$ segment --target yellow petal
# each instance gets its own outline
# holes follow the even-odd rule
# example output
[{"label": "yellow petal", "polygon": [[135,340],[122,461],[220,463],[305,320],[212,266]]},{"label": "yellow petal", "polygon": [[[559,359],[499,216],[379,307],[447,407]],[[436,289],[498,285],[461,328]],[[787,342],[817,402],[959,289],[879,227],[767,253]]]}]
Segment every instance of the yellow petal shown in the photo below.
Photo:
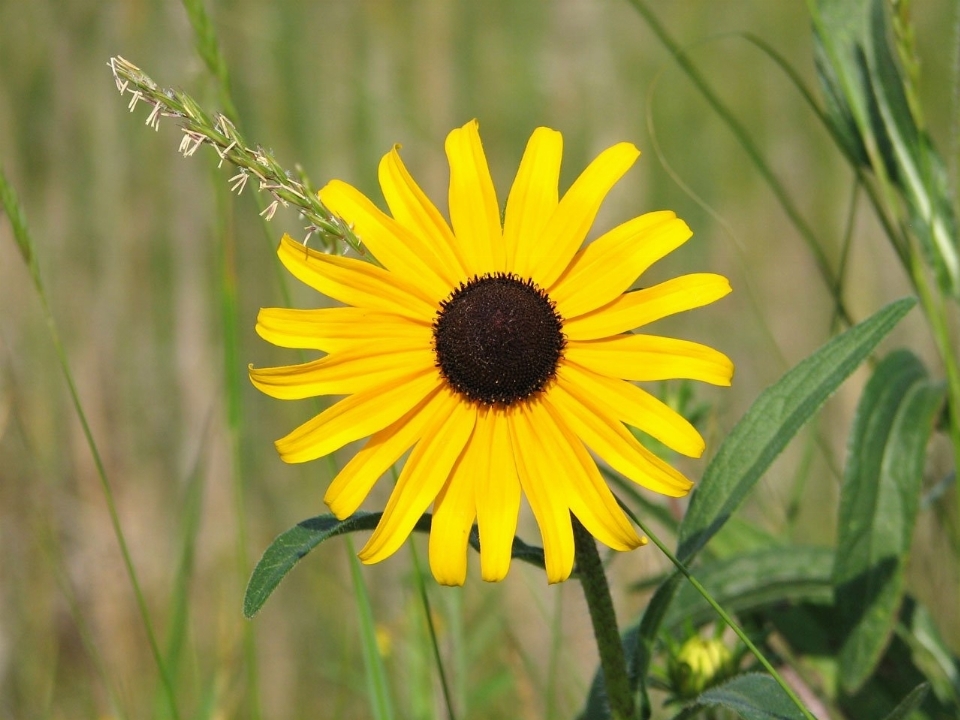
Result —
[{"label": "yellow petal", "polygon": [[405,414],[443,382],[435,368],[431,367],[427,372],[401,379],[362,393],[354,394],[334,404],[275,443],[282,460],[289,463],[304,462],[322,457],[342,447],[348,443],[370,435],[389,425]]},{"label": "yellow petal", "polygon": [[476,486],[482,471],[478,463],[485,463],[484,448],[478,449],[476,441],[477,426],[435,501],[428,546],[430,567],[434,577],[439,584],[449,586],[458,586],[464,583],[467,571],[467,560],[469,537],[476,514]]},{"label": "yellow petal", "polygon": [[634,437],[615,417],[611,417],[578,387],[559,376],[557,382],[549,391],[549,402],[558,412],[567,426],[588,446],[614,469],[635,482],[657,492],[673,497],[685,496],[692,485],[683,475],[641,445]]},{"label": "yellow petal", "polygon": [[613,186],[633,164],[639,155],[639,151],[631,143],[620,143],[604,151],[587,167],[564,195],[547,224],[534,242],[530,264],[530,276],[543,288],[550,288],[566,268],[585,239],[603,200]]},{"label": "yellow petal", "polygon": [[434,500],[445,483],[470,436],[474,426],[476,411],[472,405],[464,402],[452,391],[444,387],[441,391],[448,411],[438,413],[407,460],[376,529],[359,554],[360,560],[366,564],[379,562],[394,553],[406,539],[419,519]]},{"label": "yellow petal", "polygon": [[421,438],[427,425],[435,421],[438,413],[449,413],[449,408],[445,405],[438,386],[433,392],[400,419],[371,436],[363,448],[354,455],[338,474],[328,488],[323,500],[340,520],[356,512],[379,478],[416,442]]},{"label": "yellow petal", "polygon": [[621,295],[612,302],[596,310],[572,319],[565,319],[564,331],[569,340],[590,340],[613,336],[677,313],[704,306],[726,296],[731,290],[728,280],[723,276],[705,273],[681,276],[651,287]]},{"label": "yellow petal", "polygon": [[534,423],[540,431],[545,451],[543,458],[545,469],[549,469],[547,476],[563,491],[571,511],[594,537],[615,550],[626,551],[637,547],[644,542],[638,535],[601,476],[595,462],[589,455],[581,442],[562,419],[562,415],[550,402],[550,393],[546,393],[541,402],[532,403],[532,415]]},{"label": "yellow petal", "polygon": [[418,241],[414,251],[425,256],[430,255],[443,270],[443,277],[451,281],[451,287],[455,287],[468,278],[467,267],[463,257],[459,255],[459,247],[451,229],[437,208],[416,183],[405,167],[398,152],[399,146],[395,146],[388,154],[383,157],[379,166],[379,180],[383,194],[393,217],[410,231]]},{"label": "yellow petal", "polygon": [[655,397],[632,383],[596,374],[567,361],[559,369],[558,373],[564,376],[566,383],[575,385],[606,410],[607,414],[639,429],[676,451],[691,457],[700,457],[705,449],[705,443],[699,432],[685,418]]},{"label": "yellow petal", "polygon": [[360,239],[378,261],[395,275],[412,282],[413,286],[423,299],[432,304],[437,303],[449,294],[457,280],[445,274],[443,265],[430,253],[424,252],[424,243],[413,233],[378,209],[369,199],[352,186],[339,180],[333,180],[317,193],[321,200],[329,209],[352,225]]},{"label": "yellow petal", "polygon": [[256,369],[250,366],[249,374],[253,385],[266,394],[277,399],[292,400],[325,395],[344,395],[367,391],[425,371],[435,365],[435,356],[428,342],[415,339],[404,343],[394,342],[389,344],[382,342],[357,346],[310,362],[296,365]]},{"label": "yellow petal", "polygon": [[505,578],[510,568],[513,541],[516,531],[520,506],[521,492],[507,418],[502,410],[480,410],[472,442],[478,447],[476,493],[477,519],[481,550],[481,574],[484,581],[496,582]]},{"label": "yellow petal", "polygon": [[480,139],[477,120],[472,120],[463,126],[450,132],[446,140],[445,148],[450,168],[449,205],[451,223],[459,245],[469,265],[468,269],[472,275],[504,271],[506,267],[498,201]]},{"label": "yellow petal", "polygon": [[553,485],[552,468],[545,467],[546,449],[543,444],[538,429],[532,419],[528,403],[510,409],[507,413],[511,442],[514,449],[519,480],[539,526],[543,542],[548,583],[562,582],[568,578],[573,568],[575,549],[569,507],[563,492],[557,492]]},{"label": "yellow petal", "polygon": [[337,307],[333,308],[307,309],[262,308],[257,317],[256,331],[264,339],[280,347],[320,350],[326,352],[335,352],[374,341],[390,343],[417,338],[429,346],[432,336],[431,326],[425,322],[413,322],[406,317],[355,307]]},{"label": "yellow petal", "polygon": [[571,361],[601,375],[638,381],[653,381],[669,379],[689,379],[702,381],[716,385],[729,386],[733,375],[733,364],[725,355],[705,345],[683,340],[647,335],[628,334],[592,341],[568,341],[564,356]]},{"label": "yellow petal", "polygon": [[425,300],[412,281],[363,261],[317,252],[306,247],[285,234],[278,249],[278,255],[282,263],[295,277],[316,290],[346,304],[399,315],[420,322],[431,322],[438,308]]},{"label": "yellow petal", "polygon": [[562,317],[573,318],[607,304],[629,288],[640,275],[655,262],[684,243],[692,234],[688,226],[671,212],[662,211],[644,215],[621,225],[606,233],[580,251],[549,293]]},{"label": "yellow petal", "polygon": [[524,277],[530,277],[534,243],[538,238],[558,205],[558,185],[563,143],[561,133],[541,126],[535,130],[528,142],[507,201],[503,232],[503,240],[506,256],[506,269]]}]

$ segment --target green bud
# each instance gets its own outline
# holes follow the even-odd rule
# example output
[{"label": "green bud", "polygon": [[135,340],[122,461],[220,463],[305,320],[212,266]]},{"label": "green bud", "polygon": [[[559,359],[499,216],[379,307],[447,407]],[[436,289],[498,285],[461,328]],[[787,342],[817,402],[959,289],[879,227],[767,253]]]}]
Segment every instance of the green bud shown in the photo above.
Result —
[{"label": "green bud", "polygon": [[676,694],[683,698],[691,698],[697,696],[707,688],[731,676],[735,670],[733,657],[730,651],[720,639],[706,640],[696,635],[687,640],[680,648],[670,662],[670,675]]}]

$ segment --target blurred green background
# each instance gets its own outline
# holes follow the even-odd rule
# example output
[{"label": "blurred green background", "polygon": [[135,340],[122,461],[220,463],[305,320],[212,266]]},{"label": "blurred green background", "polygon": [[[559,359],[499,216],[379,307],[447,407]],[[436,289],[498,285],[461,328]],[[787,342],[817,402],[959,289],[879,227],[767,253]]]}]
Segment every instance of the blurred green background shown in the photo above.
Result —
[{"label": "blurred green background", "polygon": [[[261,341],[253,331],[258,307],[283,304],[273,250],[283,230],[303,238],[302,221],[282,208],[264,233],[250,189],[223,202],[229,176],[208,147],[186,160],[175,152],[181,135],[169,119],[155,133],[144,125],[145,107],[128,114],[106,63],[121,54],[163,84],[185,89],[211,111],[218,109],[216,89],[195,50],[192,29],[179,2],[153,0],[0,0],[0,163],[24,204],[48,297],[115,493],[121,521],[163,650],[172,663],[182,717],[361,718],[369,716],[347,552],[339,540],[323,546],[289,577],[252,625],[241,616],[242,591],[254,561],[277,533],[319,512],[331,465],[285,466],[271,444],[314,411],[312,403],[277,403],[242,383],[238,434],[230,434],[228,376],[255,365],[289,364],[298,358]],[[538,124],[564,132],[564,188],[596,153],[618,140],[634,141],[645,154],[606,202],[593,234],[649,209],[672,208],[692,226],[695,238],[652,270],[643,284],[693,270],[727,274],[736,292],[720,304],[658,324],[657,331],[709,343],[732,356],[738,369],[732,390],[697,388],[697,400],[709,403],[708,452],[761,390],[830,336],[833,305],[814,261],[744,151],[626,0],[331,0],[270,3],[228,0],[208,6],[220,39],[244,133],[290,168],[299,162],[317,185],[341,177],[377,199],[376,162],[396,142],[415,177],[443,208],[448,178],[442,142],[449,129],[477,117],[502,203],[527,138]],[[61,375],[33,286],[5,219],[0,219],[0,718],[166,717],[158,677],[106,510],[103,493]],[[811,87],[815,86],[809,22],[803,3],[763,0],[676,0],[655,5],[662,20],[746,127],[837,264],[850,211],[853,179],[825,132],[781,71],[741,35],[750,32],[779,50]],[[579,586],[547,587],[543,572],[517,563],[504,584],[484,585],[473,567],[465,589],[430,589],[444,659],[462,717],[573,717],[598,661]],[[861,370],[776,465],[742,514],[766,530],[816,544],[830,544],[846,433],[866,371]],[[408,550],[365,572],[398,713],[403,718],[444,717]],[[955,166],[956,146],[951,144],[952,3],[936,0],[915,7],[923,103],[932,134]],[[843,292],[856,320],[909,290],[901,271],[865,206],[857,208]],[[953,648],[960,650],[956,566],[942,561],[947,546],[936,512],[921,514],[908,584],[932,610]],[[666,567],[655,548],[616,557],[611,568],[621,621],[635,617],[646,598],[626,586]],[[938,372],[927,331],[915,312],[889,342],[911,347]],[[237,319],[239,357],[225,360],[225,316]],[[291,281],[295,304],[310,307],[316,297]],[[381,507],[390,482],[384,481],[366,507]],[[803,488],[796,515],[789,514],[798,476]],[[525,516],[520,534],[537,541],[536,528]],[[223,273],[224,237],[235,276]],[[234,280],[239,307],[223,307]],[[681,465],[695,479],[703,461]],[[676,183],[661,159],[699,198]]]}]

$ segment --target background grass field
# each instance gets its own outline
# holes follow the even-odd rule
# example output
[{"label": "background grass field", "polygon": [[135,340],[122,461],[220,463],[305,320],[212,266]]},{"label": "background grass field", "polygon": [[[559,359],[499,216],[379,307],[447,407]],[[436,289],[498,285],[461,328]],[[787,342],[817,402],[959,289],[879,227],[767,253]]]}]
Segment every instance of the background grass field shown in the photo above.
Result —
[{"label": "background grass field", "polygon": [[[311,403],[279,403],[258,393],[244,380],[246,365],[289,364],[295,357],[260,340],[253,331],[258,307],[284,303],[273,251],[282,231],[304,236],[295,212],[280,210],[265,232],[250,188],[238,197],[224,192],[231,174],[207,147],[188,160],[175,152],[181,135],[168,120],[155,133],[144,125],[146,109],[128,113],[105,63],[120,53],[164,85],[182,87],[212,111],[221,107],[182,5],[165,1],[0,0],[0,162],[26,208],[49,301],[111,482],[122,525],[184,717],[363,718],[369,714],[346,544],[326,543],[292,574],[252,624],[241,616],[242,593],[253,563],[274,535],[321,511],[330,463],[281,464],[271,443],[314,412]],[[764,387],[830,337],[833,302],[809,252],[742,148],[626,0],[333,0],[273,3],[226,0],[210,6],[246,138],[270,148],[287,168],[299,162],[317,185],[338,176],[378,199],[376,162],[395,143],[429,194],[444,205],[447,175],[442,141],[449,130],[476,116],[502,202],[530,131],[545,124],[565,134],[563,188],[603,148],[621,139],[635,142],[645,155],[607,200],[593,234],[646,210],[672,208],[692,226],[695,238],[652,270],[643,284],[693,270],[729,275],[736,292],[718,305],[659,324],[658,331],[704,342],[729,353],[738,367],[732,390],[696,387],[696,400],[710,404],[707,454]],[[170,717],[109,518],[102,488],[68,396],[34,288],[5,219],[0,219],[0,718]],[[815,87],[809,19],[802,3],[736,0],[677,0],[656,5],[662,20],[741,121],[813,228],[835,268],[852,220],[842,293],[857,320],[910,289],[863,201],[852,202],[854,181],[826,133],[781,70],[743,36],[748,32],[772,45]],[[543,572],[517,563],[504,584],[484,585],[474,567],[463,590],[428,586],[444,659],[462,717],[573,717],[598,662],[579,586],[547,587]],[[774,467],[741,515],[770,533],[818,544],[831,544],[844,445],[865,372],[861,369]],[[409,547],[385,563],[364,570],[399,716],[406,718],[444,717]],[[937,0],[913,8],[922,63],[920,89],[929,129],[955,170],[957,143],[952,87],[955,4]],[[953,492],[920,515],[909,577],[910,589],[931,608],[953,649],[960,649],[957,563],[948,548]],[[658,551],[648,548],[613,559],[614,596],[622,619],[636,616],[646,597],[627,586],[666,567]],[[910,347],[936,369],[936,356],[918,312],[912,313],[889,342]],[[315,304],[313,292],[289,282],[296,306]],[[931,476],[943,475],[950,458],[933,451]],[[380,508],[389,488],[385,479],[367,505]],[[534,524],[525,515],[521,536],[538,541]],[[689,462],[682,469],[698,478],[704,463]]]}]

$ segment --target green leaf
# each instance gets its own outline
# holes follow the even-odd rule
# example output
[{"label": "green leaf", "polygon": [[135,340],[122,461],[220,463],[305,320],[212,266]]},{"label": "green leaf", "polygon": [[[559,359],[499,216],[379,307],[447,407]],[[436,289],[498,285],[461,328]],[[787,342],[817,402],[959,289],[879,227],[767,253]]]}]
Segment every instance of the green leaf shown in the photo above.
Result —
[{"label": "green leaf", "polygon": [[855,692],[874,670],[893,631],[903,591],[903,572],[919,507],[926,447],[945,394],[943,385],[931,382],[921,362],[906,349],[890,353],[876,368],[860,399],[851,435],[840,500],[838,545],[834,573],[837,606],[846,634],[839,654],[841,683],[846,691]]},{"label": "green leaf", "polygon": [[[758,551],[703,565],[696,570],[694,575],[714,599],[729,612],[737,613],[787,601],[805,601],[820,604],[830,604],[833,598],[832,573],[834,554],[831,548],[785,546]],[[683,584],[663,621],[664,628],[675,630],[680,629],[689,622],[697,626],[716,618],[716,613],[699,592],[691,584]]]},{"label": "green leaf", "polygon": [[[285,576],[302,558],[323,541],[342,534],[375,529],[383,513],[358,512],[341,521],[330,513],[305,520],[278,536],[271,544],[255,567],[245,593],[243,611],[246,618],[251,618],[257,613]],[[544,557],[542,548],[530,545],[515,537],[513,543],[512,558],[544,568]],[[429,532],[433,516],[425,512],[413,529],[422,532]],[[476,527],[471,530],[470,544],[479,551],[479,540]]]},{"label": "green leaf", "polygon": [[912,662],[930,682],[934,693],[940,701],[960,706],[960,662],[944,641],[936,622],[927,608],[907,594],[899,615],[900,622],[896,630],[897,635],[909,649]]},{"label": "green leaf", "polygon": [[782,688],[768,675],[756,673],[748,673],[736,677],[722,684],[704,691],[697,699],[694,706],[684,711],[678,718],[694,717],[693,710],[705,707],[722,707],[733,711],[746,720],[804,720],[804,716]]},{"label": "green leaf", "polygon": [[924,682],[914,688],[894,710],[884,720],[906,720],[924,701],[930,689],[930,683]]},{"label": "green leaf", "polygon": [[320,543],[332,537],[346,533],[364,530],[373,530],[379,521],[381,513],[359,512],[340,522],[334,515],[322,515],[305,520],[278,536],[267,549],[255,567],[245,593],[243,611],[246,618],[253,618],[289,571],[307,554]]},{"label": "green leaf", "polygon": [[871,317],[838,336],[789,371],[778,381],[761,394],[723,442],[694,492],[687,512],[680,526],[677,557],[683,563],[688,563],[730,517],[763,474],[801,427],[915,304],[913,298],[905,298],[888,305]]}]

